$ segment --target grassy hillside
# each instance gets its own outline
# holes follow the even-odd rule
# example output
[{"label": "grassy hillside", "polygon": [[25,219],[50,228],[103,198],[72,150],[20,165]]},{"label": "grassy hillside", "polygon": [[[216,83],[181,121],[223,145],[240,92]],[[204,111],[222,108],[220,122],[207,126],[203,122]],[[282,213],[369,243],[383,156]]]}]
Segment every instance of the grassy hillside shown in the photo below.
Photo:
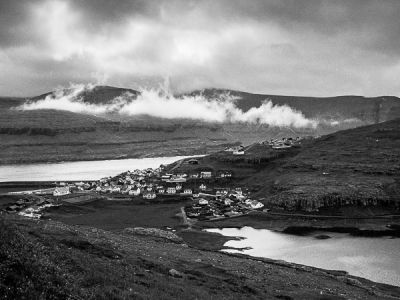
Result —
[{"label": "grassy hillside", "polygon": [[[229,92],[242,98],[237,101],[237,106],[244,110],[259,106],[264,99],[271,98],[275,104],[286,104],[303,112],[307,117],[337,120],[357,118],[349,122],[343,122],[337,125],[322,124],[315,129],[309,128],[300,129],[284,127],[279,128],[266,125],[232,124],[213,124],[195,120],[178,119],[172,120],[143,116],[128,117],[113,113],[97,116],[58,110],[38,110],[24,111],[11,109],[23,103],[27,99],[0,97],[0,164],[13,163],[74,160],[110,159],[114,158],[207,153],[211,153],[222,149],[226,146],[241,142],[246,145],[272,138],[328,134],[338,130],[383,121],[400,115],[400,102],[398,98],[392,97],[365,98],[354,96],[327,98],[292,97],[261,95],[231,91]],[[83,92],[81,96],[84,101],[90,103],[107,103],[126,92],[137,94],[138,92],[134,90],[104,86],[97,86],[92,90]],[[207,90],[203,92],[208,96],[224,92],[219,90]],[[34,101],[45,98],[49,93],[29,99]]]},{"label": "grassy hillside", "polygon": [[[262,198],[264,203],[268,207],[276,209],[314,211],[338,210],[335,213],[342,214],[346,212],[341,208],[350,206],[382,208],[375,213],[388,213],[400,210],[400,200],[398,196],[400,192],[400,118],[386,122],[333,133],[314,140],[304,140],[301,147],[287,150],[274,150],[264,145],[256,144],[248,148],[244,156],[232,156],[223,151],[200,159],[200,164],[194,168],[210,168],[214,170],[227,169],[232,170],[235,178],[232,184],[249,187],[253,193],[255,197]],[[187,164],[182,164],[183,171],[194,167]],[[357,212],[353,210],[352,215]]]},{"label": "grassy hillside", "polygon": [[128,231],[116,233],[89,227],[71,226],[51,221],[37,221],[0,215],[0,293],[4,299],[248,299],[392,299],[400,296],[400,288],[377,283],[347,275],[339,271],[328,271],[282,262],[199,250],[173,241],[151,236],[138,235]]}]

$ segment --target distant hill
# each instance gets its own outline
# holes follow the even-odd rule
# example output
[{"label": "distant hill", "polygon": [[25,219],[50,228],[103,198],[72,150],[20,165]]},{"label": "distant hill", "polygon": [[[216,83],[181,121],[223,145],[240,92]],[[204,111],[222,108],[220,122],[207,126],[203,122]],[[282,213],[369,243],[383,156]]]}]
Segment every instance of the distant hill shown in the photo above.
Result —
[{"label": "distant hill", "polygon": [[[222,123],[214,124],[199,120],[179,119],[163,119],[146,115],[136,116],[125,116],[115,113],[96,115],[49,109],[23,111],[12,109],[28,101],[37,101],[55,93],[51,92],[30,98],[0,97],[0,159],[0,163],[94,159],[147,156],[170,154],[194,154],[220,150],[227,145],[242,143],[246,145],[276,137],[315,136],[328,134],[336,131],[380,122],[400,117],[400,99],[395,97],[366,98],[358,96],[347,96],[327,98],[297,97],[253,94],[236,91],[211,89],[189,93],[196,94],[202,93],[207,97],[217,97],[223,93],[228,93],[239,98],[235,101],[239,108],[246,111],[253,107],[259,107],[265,99],[270,99],[274,104],[287,105],[301,112],[308,118],[325,120],[316,128],[271,127],[265,124]],[[106,104],[127,92],[138,96],[139,91],[129,89],[106,86],[97,86],[92,89],[83,91],[79,96],[84,102],[92,104]],[[74,145],[83,145],[78,150]],[[145,143],[139,148],[137,143]]]},{"label": "distant hill", "polygon": [[377,123],[394,119],[400,117],[400,98],[392,96],[368,97],[356,96],[350,95],[346,96],[328,97],[312,97],[290,96],[284,96],[264,94],[255,94],[231,90],[215,89],[207,89],[193,92],[190,94],[203,94],[209,97],[217,97],[221,94],[228,93],[233,96],[238,97],[237,106],[243,110],[246,111],[253,107],[259,107],[265,99],[270,99],[274,104],[281,105],[287,105],[303,113],[308,118],[349,119],[356,118],[368,124]]},{"label": "distant hill", "polygon": [[[83,101],[87,103],[96,104],[106,104],[112,102],[113,99],[126,93],[130,93],[137,96],[140,92],[132,89],[114,87],[108,86],[96,86],[92,89],[87,91],[82,92],[80,95]],[[54,94],[54,92],[49,92],[44,94],[30,98],[30,99],[35,101],[43,99],[47,96]]]}]

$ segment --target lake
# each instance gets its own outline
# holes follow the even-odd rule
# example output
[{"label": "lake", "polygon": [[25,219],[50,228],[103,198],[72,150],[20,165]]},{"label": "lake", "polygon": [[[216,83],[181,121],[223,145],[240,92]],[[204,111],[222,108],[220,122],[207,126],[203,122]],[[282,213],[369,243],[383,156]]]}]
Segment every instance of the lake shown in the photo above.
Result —
[{"label": "lake", "polygon": [[86,180],[97,180],[103,177],[113,176],[129,170],[151,168],[156,168],[163,164],[169,164],[181,159],[192,156],[176,156],[172,157],[161,157],[147,158],[131,159],[109,160],[68,162],[52,163],[25,164],[15,165],[0,165],[0,182],[11,181],[52,181],[69,180],[73,181]]},{"label": "lake", "polygon": [[377,238],[355,237],[346,234],[328,233],[331,238],[322,240],[315,238],[318,233],[308,236],[299,236],[284,234],[264,229],[255,229],[251,227],[240,228],[209,229],[206,231],[220,233],[226,236],[236,236],[243,237],[246,239],[228,241],[224,246],[235,248],[241,248],[250,247],[253,249],[243,250],[227,249],[222,251],[245,254],[256,257],[262,257],[274,259],[326,269],[347,271],[349,274],[369,279],[373,281],[400,286],[400,238]]}]

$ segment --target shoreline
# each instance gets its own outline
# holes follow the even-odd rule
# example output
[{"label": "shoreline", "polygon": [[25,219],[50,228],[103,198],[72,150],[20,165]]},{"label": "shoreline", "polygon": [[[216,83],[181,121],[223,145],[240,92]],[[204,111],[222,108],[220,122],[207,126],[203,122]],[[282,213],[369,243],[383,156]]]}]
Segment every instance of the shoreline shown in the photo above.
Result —
[{"label": "shoreline", "polygon": [[400,237],[400,215],[357,217],[353,217],[333,216],[329,218],[325,217],[318,219],[318,216],[303,217],[301,218],[294,216],[293,218],[289,215],[281,216],[266,213],[250,213],[250,214],[233,218],[229,218],[217,220],[197,222],[193,227],[202,230],[210,228],[240,228],[246,226],[252,227],[256,229],[266,229],[288,234],[301,235],[307,235],[313,232],[319,231],[341,233],[347,233],[353,236],[378,237],[389,236]]},{"label": "shoreline", "polygon": [[[364,278],[351,275],[344,271],[330,270],[277,260],[249,256],[241,254],[199,250],[183,244],[162,240],[157,237],[120,233],[98,229],[94,227],[77,225],[68,225],[61,222],[46,220],[35,221],[20,217],[10,217],[4,216],[11,228],[28,237],[40,247],[43,243],[50,239],[57,246],[39,254],[51,253],[57,259],[49,261],[63,270],[67,270],[60,255],[67,253],[68,257],[72,258],[72,262],[81,262],[79,272],[90,275],[93,268],[102,268],[97,271],[101,273],[110,269],[118,273],[122,272],[125,278],[130,274],[134,274],[133,282],[143,283],[147,286],[155,286],[166,279],[171,283],[178,281],[178,288],[181,288],[182,282],[190,287],[191,293],[196,287],[207,288],[215,292],[215,288],[222,291],[220,295],[228,295],[237,298],[248,293],[249,289],[261,299],[278,298],[282,295],[300,296],[306,299],[321,299],[321,286],[327,295],[335,298],[339,291],[351,298],[365,299],[369,297],[374,297],[382,299],[391,299],[399,296],[399,287],[369,280]],[[172,268],[179,271],[181,279],[172,278],[168,271]],[[122,262],[115,264],[115,260]],[[107,275],[104,280],[109,280]],[[105,281],[104,285],[110,282]]]},{"label": "shoreline", "polygon": [[151,154],[129,155],[118,157],[91,158],[79,159],[78,157],[75,159],[51,160],[46,159],[40,160],[33,160],[25,162],[21,161],[22,162],[8,163],[4,163],[0,160],[0,167],[15,167],[23,165],[33,165],[31,166],[40,165],[60,164],[67,163],[77,162],[110,161],[117,161],[129,159],[147,159],[158,158],[181,157],[198,157],[208,155],[203,152],[196,153],[198,152],[179,153],[176,153],[176,155],[171,155],[168,153],[164,155],[156,154]]}]

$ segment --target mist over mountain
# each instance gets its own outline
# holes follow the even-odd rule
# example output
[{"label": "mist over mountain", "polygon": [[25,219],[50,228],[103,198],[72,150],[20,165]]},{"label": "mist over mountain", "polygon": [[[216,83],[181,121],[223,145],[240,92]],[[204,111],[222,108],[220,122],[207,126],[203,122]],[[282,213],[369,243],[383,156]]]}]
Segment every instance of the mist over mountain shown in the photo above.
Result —
[{"label": "mist over mountain", "polygon": [[[314,97],[287,96],[263,94],[255,94],[238,91],[221,89],[205,89],[177,95],[173,95],[166,86],[158,89],[144,89],[140,91],[129,89],[106,86],[86,85],[74,85],[66,89],[61,89],[28,99],[28,103],[19,101],[20,109],[24,110],[43,109],[57,109],[75,112],[84,112],[89,114],[118,112],[123,115],[137,116],[142,115],[171,119],[195,119],[213,122],[239,122],[258,123],[272,125],[295,125],[295,127],[310,127],[314,125],[313,120],[323,124],[336,125],[340,123],[355,123],[360,122],[368,124],[381,122],[400,117],[400,103],[399,98],[392,96],[368,97],[350,95],[320,98]],[[278,114],[283,124],[269,120],[265,115]],[[157,111],[164,105],[173,111],[166,113]],[[271,107],[263,110],[264,103],[270,103]],[[294,117],[299,119],[296,125],[296,120],[286,120]],[[210,117],[210,113],[217,113]]]},{"label": "mist over mountain", "polygon": [[[218,89],[206,89],[183,94],[174,95],[166,89],[150,89],[136,90],[107,86],[85,85],[72,85],[71,87],[29,98],[11,98],[4,97],[0,99],[0,128],[2,156],[1,163],[28,161],[94,159],[163,155],[167,153],[180,154],[210,153],[236,143],[250,144],[272,138],[328,134],[336,131],[390,120],[400,117],[400,98],[386,96],[370,98],[358,96],[343,96],[324,98],[253,94],[238,91]],[[27,155],[34,150],[37,155]],[[79,150],[72,146],[81,145]]]}]

